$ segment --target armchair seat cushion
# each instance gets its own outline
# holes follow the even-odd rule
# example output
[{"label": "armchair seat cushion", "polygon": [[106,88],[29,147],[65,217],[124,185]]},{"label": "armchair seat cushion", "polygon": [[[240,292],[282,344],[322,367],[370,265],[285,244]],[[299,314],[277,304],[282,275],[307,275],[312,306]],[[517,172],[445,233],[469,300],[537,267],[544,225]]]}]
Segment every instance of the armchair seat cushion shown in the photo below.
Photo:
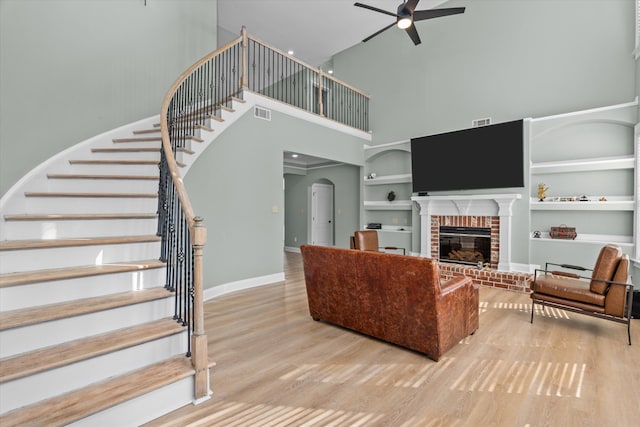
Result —
[{"label": "armchair seat cushion", "polygon": [[535,291],[539,299],[543,299],[543,295],[557,297],[563,300],[565,304],[569,301],[579,302],[598,307],[601,307],[604,312],[605,299],[605,295],[591,291],[589,282],[583,280],[560,277],[556,277],[550,275],[546,276],[538,277],[535,283]]},{"label": "armchair seat cushion", "polygon": [[566,300],[568,299],[542,294],[536,294],[536,301],[546,301],[552,303],[559,304],[566,307],[572,307],[572,308],[588,312],[601,314],[605,314],[605,308],[601,306],[586,303],[575,300]]}]

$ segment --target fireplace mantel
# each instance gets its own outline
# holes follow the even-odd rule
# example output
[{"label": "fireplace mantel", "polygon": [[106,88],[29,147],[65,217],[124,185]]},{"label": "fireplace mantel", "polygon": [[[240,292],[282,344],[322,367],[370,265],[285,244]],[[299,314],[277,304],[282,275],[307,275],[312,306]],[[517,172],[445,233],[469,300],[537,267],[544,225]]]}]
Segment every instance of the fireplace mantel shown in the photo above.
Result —
[{"label": "fireplace mantel", "polygon": [[431,257],[431,217],[435,215],[474,216],[498,216],[500,220],[500,252],[498,266],[498,270],[507,271],[512,271],[511,258],[511,228],[512,206],[514,201],[521,198],[522,194],[512,194],[447,195],[439,196],[415,196],[410,199],[419,204],[421,220],[421,245],[420,256]]}]

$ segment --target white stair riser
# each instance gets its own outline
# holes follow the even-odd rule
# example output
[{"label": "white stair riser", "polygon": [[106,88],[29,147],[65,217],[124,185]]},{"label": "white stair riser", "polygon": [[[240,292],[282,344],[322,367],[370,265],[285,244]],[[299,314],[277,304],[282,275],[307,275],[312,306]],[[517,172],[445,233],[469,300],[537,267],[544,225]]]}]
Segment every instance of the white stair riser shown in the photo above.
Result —
[{"label": "white stair riser", "polygon": [[160,161],[160,150],[157,151],[148,152],[146,151],[139,151],[123,152],[119,151],[101,152],[95,152],[91,153],[90,158],[92,160],[155,160]]},{"label": "white stair riser", "polygon": [[213,137],[214,131],[212,131],[201,129],[196,129],[194,132],[194,136],[201,139],[207,139]]},{"label": "white stair riser", "polygon": [[160,242],[146,242],[142,243],[115,244],[36,249],[29,249],[6,251],[0,252],[0,273],[8,273],[47,269],[94,265],[99,265],[107,263],[122,262],[133,260],[158,259],[160,255]]},{"label": "white stair riser", "polygon": [[76,164],[71,164],[69,168],[62,170],[55,170],[50,173],[63,173],[86,174],[100,174],[123,175],[158,175],[159,168],[157,164],[134,164],[130,165],[114,164]]},{"label": "white stair riser", "polygon": [[67,220],[9,221],[4,224],[5,239],[10,240],[41,239],[54,239],[84,237],[90,236],[95,237],[138,235],[154,235],[157,231],[157,218],[151,219],[141,219]]},{"label": "white stair riser", "polygon": [[112,193],[157,193],[158,189],[158,179],[151,180],[149,179],[88,179],[60,179],[50,178],[44,190],[38,191],[63,192],[89,192]]},{"label": "white stair riser", "polygon": [[68,425],[67,427],[125,426],[138,426],[144,424],[189,404],[193,403],[194,388],[195,384],[193,375],[131,400]]},{"label": "white stair riser", "polygon": [[72,317],[23,327],[0,331],[0,357],[5,357],[57,344],[130,326],[134,324],[143,323],[173,316],[174,297],[163,299]]},{"label": "white stair riser", "polygon": [[[73,197],[28,197],[26,200],[26,205],[24,213],[31,214],[44,213],[42,214],[52,213],[130,213],[153,212],[157,212],[157,197],[141,198],[143,197],[131,198],[119,198],[105,197],[101,198]],[[153,193],[157,193],[156,189]]]},{"label": "white stair riser", "polygon": [[155,268],[131,272],[101,275],[78,278],[44,282],[0,288],[0,311],[6,311],[67,301],[78,299],[94,297],[135,290],[139,290],[165,286],[166,278],[166,268]]},{"label": "white stair riser", "polygon": [[187,347],[186,332],[142,344],[58,368],[39,373],[2,384],[0,388],[0,413],[2,413],[45,399],[86,386],[94,382],[125,373],[166,359],[182,353],[186,353]]}]

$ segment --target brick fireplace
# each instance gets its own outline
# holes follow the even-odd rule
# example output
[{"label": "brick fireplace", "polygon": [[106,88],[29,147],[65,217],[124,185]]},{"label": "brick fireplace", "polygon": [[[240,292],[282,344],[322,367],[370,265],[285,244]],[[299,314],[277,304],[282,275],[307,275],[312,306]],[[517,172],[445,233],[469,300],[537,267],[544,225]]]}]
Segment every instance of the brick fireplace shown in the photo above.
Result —
[{"label": "brick fireplace", "polygon": [[463,274],[472,278],[478,285],[498,287],[527,293],[531,279],[531,274],[515,272],[514,265],[511,260],[511,228],[512,206],[514,201],[521,198],[520,194],[489,194],[485,195],[425,196],[415,196],[411,199],[420,205],[421,229],[420,256],[439,259],[440,242],[440,226],[486,228],[490,229],[490,258],[489,265],[478,266],[441,262],[440,267],[442,279],[446,280],[454,276]]}]

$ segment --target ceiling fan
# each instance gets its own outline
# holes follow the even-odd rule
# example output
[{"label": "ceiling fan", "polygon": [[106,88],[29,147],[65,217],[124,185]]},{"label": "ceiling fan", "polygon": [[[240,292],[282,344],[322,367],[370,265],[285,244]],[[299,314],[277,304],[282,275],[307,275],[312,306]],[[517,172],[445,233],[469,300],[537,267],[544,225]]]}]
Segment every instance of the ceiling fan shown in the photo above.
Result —
[{"label": "ceiling fan", "polygon": [[406,0],[398,6],[396,13],[390,12],[371,6],[356,2],[354,5],[355,6],[396,17],[396,22],[385,27],[364,39],[363,42],[367,41],[388,29],[396,25],[401,29],[405,30],[415,45],[421,44],[421,40],[413,22],[445,16],[464,13],[465,8],[463,7],[423,10],[415,10],[419,0]]}]

